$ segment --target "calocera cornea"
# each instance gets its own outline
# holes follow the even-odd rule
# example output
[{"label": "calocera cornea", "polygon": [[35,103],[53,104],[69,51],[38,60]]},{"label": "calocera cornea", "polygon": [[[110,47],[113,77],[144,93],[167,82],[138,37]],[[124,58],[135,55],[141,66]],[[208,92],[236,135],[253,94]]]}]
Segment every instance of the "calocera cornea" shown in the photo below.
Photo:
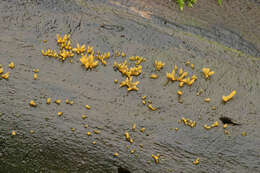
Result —
[{"label": "calocera cornea", "polygon": [[222,100],[225,102],[227,102],[231,99],[236,95],[236,90],[234,90],[227,96],[222,96]]},{"label": "calocera cornea", "polygon": [[199,163],[200,158],[198,158],[194,161],[193,162],[194,165],[198,165]]},{"label": "calocera cornea", "polygon": [[32,100],[31,100],[29,104],[30,106],[35,107],[38,105]]},{"label": "calocera cornea", "polygon": [[16,67],[15,66],[14,62],[10,62],[9,67],[10,68],[12,69]]},{"label": "calocera cornea", "polygon": [[158,109],[155,107],[154,108],[152,104],[148,104],[147,106],[150,110],[154,111]]},{"label": "calocera cornea", "polygon": [[152,153],[152,156],[156,164],[160,163],[159,162],[160,154],[154,155]]},{"label": "calocera cornea", "polygon": [[11,73],[8,72],[6,73],[1,75],[2,78],[7,80],[8,78],[9,80],[9,74]]},{"label": "calocera cornea", "polygon": [[155,60],[154,65],[157,71],[159,71],[164,67],[165,63],[164,62]]},{"label": "calocera cornea", "polygon": [[157,79],[158,77],[159,76],[155,74],[151,74],[150,77],[152,79]]},{"label": "calocera cornea", "polygon": [[210,68],[202,68],[202,72],[203,72],[205,78],[207,79],[214,74],[214,71],[211,71]]}]

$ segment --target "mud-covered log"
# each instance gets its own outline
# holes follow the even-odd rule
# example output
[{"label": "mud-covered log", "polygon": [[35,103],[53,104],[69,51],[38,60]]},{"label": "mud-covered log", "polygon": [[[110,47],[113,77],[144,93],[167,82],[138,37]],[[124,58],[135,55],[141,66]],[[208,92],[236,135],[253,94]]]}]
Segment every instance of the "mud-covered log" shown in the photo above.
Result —
[{"label": "mud-covered log", "polygon": [[[0,79],[0,172],[116,172],[120,173],[129,172],[133,173],[152,172],[258,172],[260,168],[259,158],[260,138],[258,131],[260,130],[260,86],[260,59],[257,39],[252,41],[225,29],[220,26],[217,31],[209,26],[206,31],[203,22],[184,24],[169,17],[158,17],[155,6],[152,14],[134,5],[110,1],[85,1],[81,0],[69,1],[48,0],[43,1],[20,1],[1,1],[0,6],[0,62],[5,72],[10,72],[9,80]],[[40,50],[49,48],[58,50],[55,34],[70,34],[73,47],[78,43],[94,47],[95,51],[111,52],[112,56],[104,67],[101,62],[97,68],[87,71],[80,61],[80,55],[75,55],[72,62],[66,61],[62,62],[42,55]],[[120,87],[120,82],[126,78],[113,67],[114,61],[121,62],[136,54],[147,59],[142,64],[142,74],[132,79],[139,82],[137,91],[127,91],[127,87]],[[175,65],[198,78],[192,86],[179,87],[177,82],[170,82],[166,85],[166,72],[171,72]],[[228,117],[241,125],[224,128],[219,118],[223,116]],[[206,80],[201,70],[205,67],[212,69],[216,73]],[[191,128],[180,121],[184,117],[196,121],[196,126]],[[227,95],[234,90],[238,93],[227,103],[222,102],[222,96]],[[142,103],[142,96],[147,96],[146,101],[150,101],[157,110],[153,111]],[[155,59],[166,63],[160,71],[156,71],[154,67]],[[219,121],[220,126],[207,130],[203,126],[209,124]],[[127,53],[125,57],[113,57],[116,51]],[[32,69],[39,69],[38,78],[34,81]],[[12,70],[7,66],[12,60],[16,67]],[[149,77],[153,72],[160,77],[154,80]],[[127,131],[133,140],[132,144],[125,136]],[[161,155],[157,164],[152,155]],[[33,107],[29,105],[30,100],[34,100],[37,106]],[[74,104],[65,104],[66,99],[72,100]],[[182,91],[181,101],[177,93],[178,89]],[[47,98],[52,98],[51,104],[46,104]],[[199,165],[195,165],[194,161],[200,157]],[[58,99],[62,100],[60,104],[53,103]],[[86,109],[85,104],[91,105],[91,109]],[[210,98],[210,102],[204,102],[205,98]],[[62,116],[58,116],[57,112],[63,112]],[[186,65],[188,61],[195,66]],[[136,130],[131,128],[136,123]],[[81,118],[84,114],[88,118]],[[115,83],[116,78],[119,82]]]}]

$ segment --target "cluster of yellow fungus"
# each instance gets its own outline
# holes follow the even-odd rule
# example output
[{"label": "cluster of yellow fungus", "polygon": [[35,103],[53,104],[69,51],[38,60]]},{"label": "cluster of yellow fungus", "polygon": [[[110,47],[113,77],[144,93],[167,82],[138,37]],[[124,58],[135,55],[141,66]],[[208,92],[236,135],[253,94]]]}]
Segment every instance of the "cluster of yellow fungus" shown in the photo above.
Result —
[{"label": "cluster of yellow fungus", "polygon": [[100,62],[104,65],[105,65],[108,63],[104,60],[107,59],[110,57],[110,52],[107,52],[103,54],[99,52],[98,51],[96,57],[99,61],[100,59]]},{"label": "cluster of yellow fungus", "polygon": [[86,48],[85,44],[81,45],[78,43],[77,44],[76,48],[73,48],[72,51],[78,54],[80,54],[86,51]]},{"label": "cluster of yellow fungus", "polygon": [[62,100],[58,99],[54,101],[56,102],[55,103],[59,105],[61,102],[61,101]]},{"label": "cluster of yellow fungus", "polygon": [[58,112],[58,114],[57,112],[58,116],[62,116],[63,114],[63,112]]},{"label": "cluster of yellow fungus", "polygon": [[154,108],[152,104],[148,104],[147,106],[150,110],[154,111],[158,109],[155,107]]},{"label": "cluster of yellow fungus", "polygon": [[129,133],[127,132],[125,132],[125,137],[128,142],[133,143],[133,139],[131,138]]},{"label": "cluster of yellow fungus", "polygon": [[114,62],[114,68],[117,68],[122,74],[127,76],[128,77],[133,76],[137,76],[141,74],[142,70],[142,66],[140,65],[136,66],[138,67],[133,67],[129,68],[127,65],[127,61],[125,60],[123,63],[119,64],[116,62]]},{"label": "cluster of yellow fungus", "polygon": [[123,81],[120,83],[120,87],[127,86],[128,87],[128,91],[132,91],[133,90],[138,91],[139,89],[140,88],[137,88],[137,84],[138,86],[139,82],[140,81],[132,82],[132,76],[130,77],[126,77],[125,81]]},{"label": "cluster of yellow fungus", "polygon": [[144,133],[145,132],[145,128],[141,128],[140,131],[140,132]]},{"label": "cluster of yellow fungus", "polygon": [[159,162],[159,160],[160,154],[154,155],[152,154],[153,159],[154,158],[156,164],[160,163]]},{"label": "cluster of yellow fungus", "polygon": [[32,100],[31,100],[29,104],[30,106],[35,107],[38,105]]},{"label": "cluster of yellow fungus", "polygon": [[206,79],[207,79],[214,74],[214,71],[211,71],[210,68],[202,68],[202,71]]},{"label": "cluster of yellow fungus", "polygon": [[183,117],[182,118],[181,120],[185,123],[183,124],[190,126],[192,128],[196,126],[196,122],[190,119],[187,119]]},{"label": "cluster of yellow fungus", "polygon": [[166,72],[166,76],[169,82],[170,81],[179,81],[179,87],[183,87],[185,83],[186,84],[190,86],[197,80],[197,76],[195,75],[190,76],[192,77],[187,77],[188,73],[189,72],[184,72],[182,68],[180,68],[178,73],[179,77],[175,77],[175,75],[177,72],[178,67],[175,64],[175,66],[171,73]]},{"label": "cluster of yellow fungus", "polygon": [[130,59],[128,60],[132,61],[136,61],[136,65],[142,64],[141,63],[146,61],[146,59],[142,57],[138,56],[132,56],[128,58]]},{"label": "cluster of yellow fungus", "polygon": [[164,67],[165,63],[164,62],[155,60],[154,65],[157,71],[159,71]]},{"label": "cluster of yellow fungus", "polygon": [[9,74],[11,73],[8,72],[6,73],[1,75],[2,78],[4,79],[8,79],[9,78]]},{"label": "cluster of yellow fungus", "polygon": [[204,125],[203,127],[208,130],[214,127],[218,127],[219,126],[219,122],[217,121],[212,124],[210,125]]},{"label": "cluster of yellow fungus", "polygon": [[200,158],[198,158],[194,161],[193,162],[194,165],[198,165],[199,163]]},{"label": "cluster of yellow fungus", "polygon": [[86,109],[92,109],[90,108],[92,107],[87,104],[85,105]]},{"label": "cluster of yellow fungus", "polygon": [[87,70],[90,69],[92,69],[98,66],[98,61],[95,61],[95,58],[93,54],[89,54],[91,55],[82,55],[82,57],[80,59],[81,63],[84,65]]},{"label": "cluster of yellow fungus", "polygon": [[227,102],[235,96],[236,92],[236,90],[232,91],[228,96],[222,96],[222,100],[225,102]]}]

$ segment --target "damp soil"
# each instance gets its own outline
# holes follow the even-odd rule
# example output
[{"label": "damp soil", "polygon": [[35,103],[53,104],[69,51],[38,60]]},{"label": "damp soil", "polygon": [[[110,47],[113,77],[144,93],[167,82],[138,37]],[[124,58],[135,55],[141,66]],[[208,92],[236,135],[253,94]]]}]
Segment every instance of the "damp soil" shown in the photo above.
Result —
[{"label": "damp soil", "polygon": [[[120,172],[140,173],[145,172],[260,172],[260,140],[260,88],[259,84],[260,78],[259,29],[259,14],[260,4],[256,1],[226,1],[221,8],[213,1],[202,0],[191,9],[187,8],[181,13],[174,2],[168,1],[104,1],[70,0],[51,0],[39,1],[22,0],[18,1],[0,1],[0,62],[6,71],[10,71],[9,80],[0,79],[0,172]],[[115,78],[120,82],[126,78],[112,68],[114,61],[123,62],[126,58],[112,56],[104,67],[100,64],[96,69],[87,71],[79,61],[80,56],[74,56],[72,64],[68,61],[62,62],[41,55],[41,50],[49,48],[56,49],[56,33],[63,35],[70,33],[73,46],[77,43],[89,45],[102,52],[124,51],[127,56],[142,56],[147,59],[142,65],[142,74],[132,80],[140,81],[139,90],[128,92],[126,88],[114,83]],[[183,86],[182,104],[176,93],[179,88],[177,83],[169,83],[165,85],[166,80],[165,73],[172,71],[175,64],[191,74],[197,74],[198,80],[191,86]],[[225,134],[219,118],[224,116],[230,118],[241,125],[226,127],[229,134]],[[205,66],[216,72],[209,80],[204,79],[201,70]],[[196,121],[196,127],[192,128],[177,121],[184,117]],[[233,90],[237,91],[235,97],[224,105],[221,99],[222,95],[228,95]],[[144,94],[158,110],[152,111],[142,104]],[[160,60],[167,63],[160,72],[155,71],[154,60]],[[211,124],[219,120],[220,126],[206,131],[202,126]],[[49,98],[63,100],[60,105],[53,103],[47,105],[45,99]],[[127,130],[135,141],[131,144],[126,140],[124,134]],[[38,79],[33,81],[33,69],[39,69]],[[155,163],[152,155],[160,154],[159,164]],[[33,108],[27,103],[34,99],[38,106]],[[151,72],[159,75],[158,79],[149,79]],[[14,69],[8,69],[8,64],[12,61],[16,64]],[[74,105],[65,104],[65,99],[74,100]],[[188,61],[194,64],[194,69],[184,65]],[[200,157],[200,163],[196,166],[192,162]],[[137,126],[136,131],[130,130],[135,122]],[[64,112],[61,118],[56,114],[60,111]],[[86,114],[87,118],[82,121],[81,114]],[[93,130],[100,130],[101,134],[94,134]],[[208,97],[212,100],[208,103],[203,100]],[[86,104],[91,106],[90,111],[85,108]],[[16,136],[11,135],[12,130],[16,131]],[[144,133],[140,132],[141,127],[146,129]],[[115,152],[119,153],[118,157],[113,156]],[[86,134],[92,131],[92,137]],[[244,131],[247,136],[241,136]],[[136,153],[130,153],[134,148]]]}]

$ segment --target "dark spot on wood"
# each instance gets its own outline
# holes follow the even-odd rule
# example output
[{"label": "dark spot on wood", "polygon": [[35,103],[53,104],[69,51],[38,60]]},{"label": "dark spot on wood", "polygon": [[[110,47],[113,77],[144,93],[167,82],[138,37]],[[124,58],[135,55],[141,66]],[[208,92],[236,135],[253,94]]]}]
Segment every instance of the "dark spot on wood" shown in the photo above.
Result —
[{"label": "dark spot on wood", "polygon": [[219,119],[221,120],[223,124],[228,124],[237,125],[241,125],[232,121],[234,120],[230,119],[232,118],[226,117],[220,117]]}]

